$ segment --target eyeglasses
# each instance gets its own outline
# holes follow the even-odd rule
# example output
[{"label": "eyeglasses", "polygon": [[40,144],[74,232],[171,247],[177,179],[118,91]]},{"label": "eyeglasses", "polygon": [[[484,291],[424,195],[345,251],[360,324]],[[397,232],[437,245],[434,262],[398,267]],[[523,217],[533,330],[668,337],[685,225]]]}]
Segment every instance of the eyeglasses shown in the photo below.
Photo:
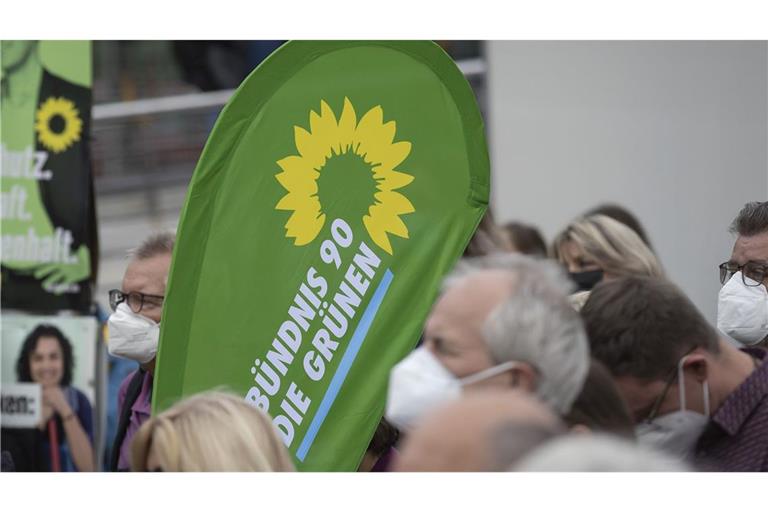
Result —
[{"label": "eyeglasses", "polygon": [[[650,423],[655,419],[662,404],[671,386],[676,380],[678,376],[678,365],[676,364],[669,373],[665,383],[665,387],[663,388],[662,392],[654,401],[649,413],[643,421],[643,423]],[[696,349],[695,345],[685,352],[681,358],[684,358]]]},{"label": "eyeglasses", "polygon": [[759,286],[765,279],[768,274],[768,264],[761,262],[749,261],[743,265],[739,265],[734,262],[723,262],[718,266],[719,270],[720,281],[723,285],[730,280],[735,273],[741,271],[742,273],[742,280],[745,286]]},{"label": "eyeglasses", "polygon": [[161,307],[164,300],[164,296],[152,295],[135,292],[126,293],[116,289],[109,290],[109,305],[115,312],[119,304],[126,302],[130,308],[134,313],[138,313],[145,309],[152,309]]}]

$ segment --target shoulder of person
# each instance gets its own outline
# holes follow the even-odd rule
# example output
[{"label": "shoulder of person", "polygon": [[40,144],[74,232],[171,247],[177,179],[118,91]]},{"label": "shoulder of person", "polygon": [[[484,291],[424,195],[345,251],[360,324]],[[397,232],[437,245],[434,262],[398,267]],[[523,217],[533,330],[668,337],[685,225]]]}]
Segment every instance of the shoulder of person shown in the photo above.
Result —
[{"label": "shoulder of person", "polygon": [[126,394],[130,383],[136,374],[140,369],[138,368],[128,374],[123,380],[120,385],[118,393],[118,410],[120,410],[125,399]]},{"label": "shoulder of person", "polygon": [[90,401],[86,395],[80,390],[74,387],[71,387],[76,397],[77,402],[81,409],[90,409],[92,406]]}]

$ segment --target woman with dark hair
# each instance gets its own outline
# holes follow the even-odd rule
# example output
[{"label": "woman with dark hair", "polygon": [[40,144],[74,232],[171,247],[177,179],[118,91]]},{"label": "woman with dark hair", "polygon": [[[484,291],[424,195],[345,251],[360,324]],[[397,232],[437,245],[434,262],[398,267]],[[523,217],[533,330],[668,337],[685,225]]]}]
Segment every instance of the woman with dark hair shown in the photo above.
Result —
[{"label": "woman with dark hair", "polygon": [[71,385],[74,362],[71,343],[56,326],[40,324],[25,338],[16,366],[18,382],[33,382],[42,385],[42,420],[36,429],[2,429],[2,447],[11,453],[17,471],[94,471],[94,464],[92,407],[85,395]]}]

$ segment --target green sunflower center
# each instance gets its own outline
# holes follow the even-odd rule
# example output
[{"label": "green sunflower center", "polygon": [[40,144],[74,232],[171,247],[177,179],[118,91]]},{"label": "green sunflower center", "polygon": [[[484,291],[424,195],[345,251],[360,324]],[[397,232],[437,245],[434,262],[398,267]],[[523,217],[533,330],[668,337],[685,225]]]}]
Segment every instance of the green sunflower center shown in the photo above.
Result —
[{"label": "green sunflower center", "polygon": [[371,165],[365,163],[360,156],[350,151],[344,154],[331,156],[320,170],[320,175],[317,180],[318,186],[318,197],[320,201],[322,212],[327,214],[329,219],[335,218],[334,212],[344,212],[344,217],[348,219],[360,219],[367,213],[369,208],[374,202],[374,194],[377,190],[377,183],[373,176]]}]

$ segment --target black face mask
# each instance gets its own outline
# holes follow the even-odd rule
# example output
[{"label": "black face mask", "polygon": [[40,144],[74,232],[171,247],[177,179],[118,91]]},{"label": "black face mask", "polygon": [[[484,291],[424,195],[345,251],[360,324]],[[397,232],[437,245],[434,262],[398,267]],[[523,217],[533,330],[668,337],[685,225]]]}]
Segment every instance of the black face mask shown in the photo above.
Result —
[{"label": "black face mask", "polygon": [[599,269],[595,270],[569,273],[569,277],[577,286],[577,292],[586,291],[590,291],[599,282],[603,279],[604,271]]}]

